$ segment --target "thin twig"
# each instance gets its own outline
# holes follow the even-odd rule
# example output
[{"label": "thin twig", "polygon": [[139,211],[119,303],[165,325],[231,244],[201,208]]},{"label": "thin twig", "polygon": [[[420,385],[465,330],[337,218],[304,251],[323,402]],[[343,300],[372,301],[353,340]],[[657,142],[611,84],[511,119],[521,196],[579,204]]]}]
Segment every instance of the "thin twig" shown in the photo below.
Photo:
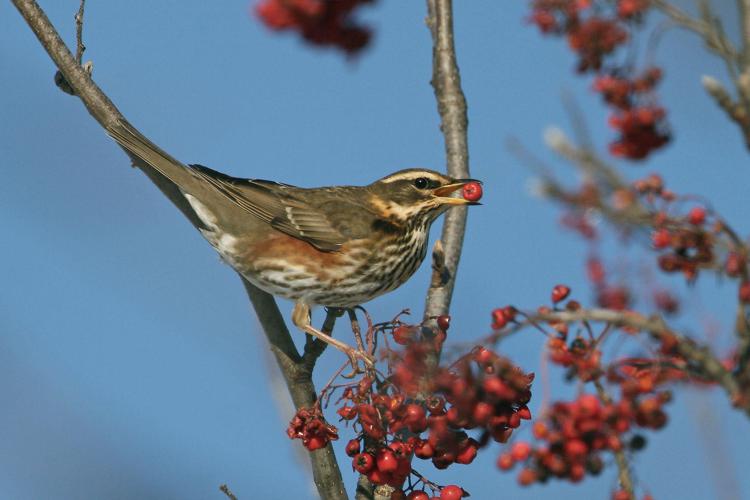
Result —
[{"label": "thin twig", "polygon": [[[615,460],[618,470],[618,479],[621,487],[629,496],[629,500],[635,500],[633,482],[629,465],[627,458],[623,449],[620,449],[614,452]],[[602,402],[608,405],[612,403],[612,399],[602,384],[600,380],[595,379],[593,383]]]},{"label": "thin twig", "polygon": [[75,16],[76,30],[76,60],[79,65],[82,65],[82,60],[83,54],[86,48],[83,42],[83,20],[84,16],[85,0],[81,0],[78,12]]},{"label": "thin twig", "polygon": [[742,64],[746,72],[750,67],[750,0],[737,0],[737,2],[740,26],[740,31],[742,39]]},{"label": "thin twig", "polygon": [[708,48],[721,56],[736,62],[738,58],[738,53],[734,46],[727,38],[723,32],[719,32],[716,27],[702,20],[695,19],[682,10],[666,0],[653,0],[653,5],[660,10],[671,19],[674,23],[698,34],[702,37]]},{"label": "thin twig", "polygon": [[229,500],[237,500],[237,498],[226,484],[222,484],[219,488],[221,492],[222,492],[227,496]]}]

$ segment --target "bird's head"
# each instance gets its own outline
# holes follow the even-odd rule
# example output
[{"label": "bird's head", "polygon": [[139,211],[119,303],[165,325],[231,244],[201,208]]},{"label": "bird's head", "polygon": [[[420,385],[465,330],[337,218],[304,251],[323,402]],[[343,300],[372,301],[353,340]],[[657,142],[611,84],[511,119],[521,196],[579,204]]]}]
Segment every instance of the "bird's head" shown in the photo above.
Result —
[{"label": "bird's head", "polygon": [[471,182],[480,182],[473,179],[456,179],[438,172],[426,169],[409,169],[396,172],[378,180],[368,186],[370,197],[370,203],[386,218],[395,220],[401,223],[430,223],[451,206],[463,206],[480,204],[477,202],[464,199],[458,192],[467,184]]}]

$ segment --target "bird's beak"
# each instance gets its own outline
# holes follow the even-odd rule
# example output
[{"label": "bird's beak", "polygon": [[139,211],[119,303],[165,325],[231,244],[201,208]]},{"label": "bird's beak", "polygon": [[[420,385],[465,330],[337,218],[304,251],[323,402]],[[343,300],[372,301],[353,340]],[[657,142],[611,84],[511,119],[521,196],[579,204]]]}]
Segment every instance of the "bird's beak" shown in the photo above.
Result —
[{"label": "bird's beak", "polygon": [[472,182],[482,184],[481,181],[474,179],[457,179],[453,183],[442,186],[433,190],[433,194],[441,204],[458,206],[473,205],[480,205],[481,203],[474,201],[469,201],[462,197],[454,197],[450,195],[461,189],[465,185]]}]

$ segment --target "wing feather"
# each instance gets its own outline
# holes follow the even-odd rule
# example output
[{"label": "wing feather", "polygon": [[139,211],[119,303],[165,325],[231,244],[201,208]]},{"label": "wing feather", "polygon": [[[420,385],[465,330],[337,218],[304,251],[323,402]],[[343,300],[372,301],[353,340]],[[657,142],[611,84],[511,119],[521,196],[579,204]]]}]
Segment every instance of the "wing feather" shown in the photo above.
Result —
[{"label": "wing feather", "polygon": [[308,242],[322,251],[338,251],[347,238],[338,231],[324,213],[288,192],[291,186],[265,181],[259,181],[233,178],[198,165],[190,165],[191,169],[195,174],[215,188],[217,192],[240,208],[286,234]]}]

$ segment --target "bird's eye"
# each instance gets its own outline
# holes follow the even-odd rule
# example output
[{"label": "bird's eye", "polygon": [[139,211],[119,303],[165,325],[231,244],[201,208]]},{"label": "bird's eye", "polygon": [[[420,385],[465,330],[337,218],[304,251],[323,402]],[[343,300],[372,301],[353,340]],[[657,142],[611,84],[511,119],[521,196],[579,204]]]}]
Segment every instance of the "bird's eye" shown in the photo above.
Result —
[{"label": "bird's eye", "polygon": [[427,178],[421,177],[414,180],[414,186],[419,189],[424,189],[428,187],[429,183]]}]

